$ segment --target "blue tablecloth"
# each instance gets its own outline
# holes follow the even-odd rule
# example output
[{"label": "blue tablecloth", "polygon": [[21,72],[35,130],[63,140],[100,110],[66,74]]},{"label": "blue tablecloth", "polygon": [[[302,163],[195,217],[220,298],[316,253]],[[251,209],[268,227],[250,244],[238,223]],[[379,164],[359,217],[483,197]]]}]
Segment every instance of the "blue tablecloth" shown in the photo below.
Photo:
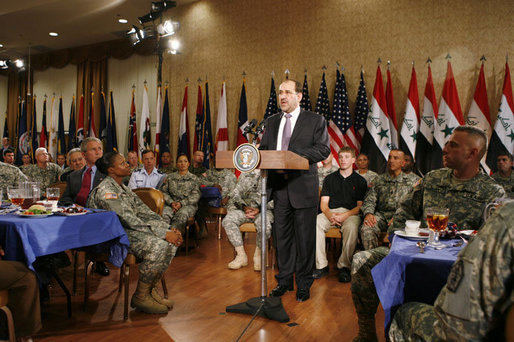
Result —
[{"label": "blue tablecloth", "polygon": [[385,326],[387,330],[398,307],[404,303],[414,301],[433,304],[442,288],[446,283],[450,270],[462,247],[452,247],[459,240],[441,240],[441,242],[452,246],[440,250],[436,250],[430,247],[425,247],[425,253],[420,253],[420,249],[416,245],[417,241],[409,240],[395,235],[389,254],[377,265],[372,270],[372,274],[377,293],[385,313]]},{"label": "blue tablecloth", "polygon": [[11,214],[0,216],[0,243],[5,249],[5,260],[15,260],[24,262],[33,270],[33,263],[37,257],[75,248],[97,245],[96,251],[104,250],[109,252],[109,261],[117,267],[121,266],[127,254],[129,243],[128,238],[115,212],[104,211],[77,216],[60,216],[54,215],[43,218],[27,218]]}]

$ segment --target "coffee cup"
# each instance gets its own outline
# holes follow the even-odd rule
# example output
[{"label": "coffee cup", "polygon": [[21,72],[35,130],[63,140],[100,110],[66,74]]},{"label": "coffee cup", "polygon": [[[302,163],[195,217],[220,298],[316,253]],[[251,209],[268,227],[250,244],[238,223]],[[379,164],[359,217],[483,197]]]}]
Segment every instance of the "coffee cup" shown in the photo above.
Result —
[{"label": "coffee cup", "polygon": [[409,235],[416,235],[419,233],[420,221],[412,220],[407,220],[405,223],[405,232]]}]

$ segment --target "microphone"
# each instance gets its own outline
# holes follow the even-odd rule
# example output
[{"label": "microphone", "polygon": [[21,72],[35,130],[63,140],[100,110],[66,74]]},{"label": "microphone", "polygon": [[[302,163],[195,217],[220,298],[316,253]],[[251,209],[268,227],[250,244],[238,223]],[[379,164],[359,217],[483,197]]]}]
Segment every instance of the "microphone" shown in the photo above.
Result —
[{"label": "microphone", "polygon": [[258,135],[264,131],[265,125],[265,121],[267,120],[263,119],[258,126],[255,131],[255,134]]},{"label": "microphone", "polygon": [[256,126],[257,122],[257,120],[256,119],[252,119],[252,120],[244,129],[243,133],[245,134],[250,133],[252,129]]}]

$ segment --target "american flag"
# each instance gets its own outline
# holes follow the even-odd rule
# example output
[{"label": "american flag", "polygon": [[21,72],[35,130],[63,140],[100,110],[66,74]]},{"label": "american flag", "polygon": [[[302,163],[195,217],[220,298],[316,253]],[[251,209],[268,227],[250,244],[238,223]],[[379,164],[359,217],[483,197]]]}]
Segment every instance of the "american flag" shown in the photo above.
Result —
[{"label": "american flag", "polygon": [[327,125],[330,118],[330,114],[329,101],[326,83],[325,76],[325,72],[323,72],[322,80],[319,91],[315,109],[315,112],[321,115],[327,120]]},{"label": "american flag", "polygon": [[350,116],[349,106],[345,79],[344,75],[337,70],[337,75],[335,89],[332,115],[329,122],[328,131],[330,138],[330,143],[331,151],[334,157],[334,161],[338,161],[338,150],[344,146],[348,146],[356,150],[358,142],[354,133]]},{"label": "american flag", "polygon": [[307,74],[305,74],[304,79],[304,81],[302,91],[302,99],[299,106],[305,110],[310,111],[312,110],[312,107],[309,95],[308,85],[307,78]]},{"label": "american flag", "polygon": [[[275,85],[273,77],[271,78],[271,82],[270,95],[267,104],[266,110],[263,119],[264,120],[271,116],[279,111],[277,103],[277,97]],[[258,135],[258,136],[256,140],[258,144],[261,140],[264,132],[263,132]]]},{"label": "american flag", "polygon": [[360,150],[360,144],[364,135],[366,124],[367,117],[370,110],[367,97],[366,88],[363,76],[363,72],[361,70],[360,77],[360,83],[357,96],[355,110],[354,130],[359,144],[357,150]]}]

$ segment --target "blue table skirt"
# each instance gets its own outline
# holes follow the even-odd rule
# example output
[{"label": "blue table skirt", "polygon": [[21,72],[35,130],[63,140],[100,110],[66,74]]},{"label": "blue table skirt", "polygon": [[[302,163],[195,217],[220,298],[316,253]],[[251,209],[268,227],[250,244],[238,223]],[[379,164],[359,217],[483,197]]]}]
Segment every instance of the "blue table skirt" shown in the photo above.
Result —
[{"label": "blue table skirt", "polygon": [[[425,247],[425,253],[420,253],[420,249],[416,245],[417,241],[409,240],[395,235],[389,254],[377,265],[372,270],[372,274],[377,293],[385,313],[385,326],[387,330],[398,307],[404,303],[412,301],[422,302],[433,305],[441,289],[446,283],[450,270],[462,247],[448,247],[440,250],[436,250],[430,247]],[[461,240],[441,240],[443,243],[452,245]]]},{"label": "blue table skirt", "polygon": [[24,262],[32,269],[36,257],[55,253],[70,249],[96,245],[94,251],[109,251],[109,260],[113,265],[120,267],[126,257],[129,245],[129,240],[115,212],[107,212],[90,213],[78,216],[60,216],[54,215],[43,218],[28,218],[10,214],[8,215],[0,216],[0,244],[4,247],[6,260],[14,260]]}]

